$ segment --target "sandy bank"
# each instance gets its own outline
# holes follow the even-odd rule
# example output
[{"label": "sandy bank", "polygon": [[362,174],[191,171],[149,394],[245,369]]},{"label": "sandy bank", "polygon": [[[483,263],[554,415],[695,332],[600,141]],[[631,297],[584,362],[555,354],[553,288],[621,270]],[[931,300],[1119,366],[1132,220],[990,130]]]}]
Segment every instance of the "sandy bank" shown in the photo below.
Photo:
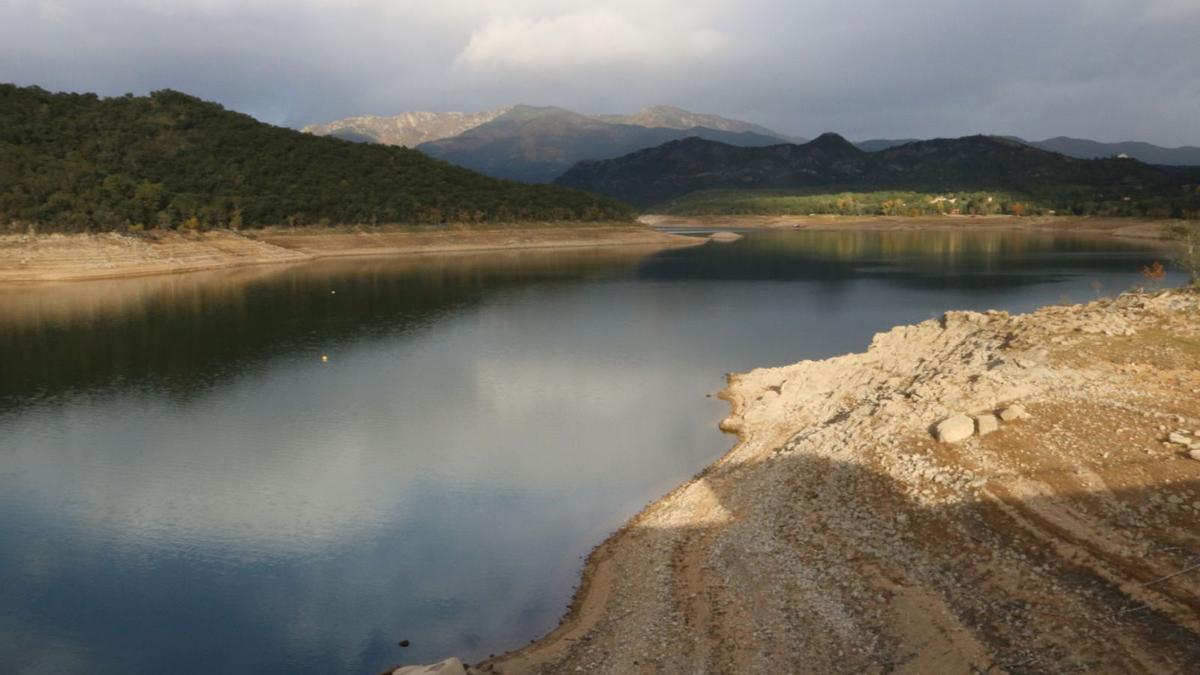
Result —
[{"label": "sandy bank", "polygon": [[1084,234],[1098,234],[1143,239],[1163,239],[1168,221],[1124,218],[1075,217],[953,216],[921,217],[879,216],[688,216],[642,215],[638,222],[655,227],[689,227],[723,229],[871,230],[1000,230]]},{"label": "sandy bank", "polygon": [[472,229],[451,227],[444,229],[269,229],[238,232],[224,230],[200,233],[92,234],[0,235],[0,282],[62,281],[111,278],[217,269],[274,263],[292,263],[332,257],[391,256],[507,250],[584,248],[616,246],[666,247],[701,244],[703,239],[662,233],[639,225],[611,225],[603,226],[556,226]]},{"label": "sandy bank", "polygon": [[[1197,672],[1200,653],[1200,461],[1188,457],[1188,443],[1200,448],[1200,294],[1175,292],[1048,308],[1023,316],[959,312],[878,335],[866,353],[731,376],[725,395],[734,410],[722,426],[739,434],[739,445],[699,476],[647,508],[590,556],[580,592],[559,628],[535,644],[478,666],[478,670],[509,673],[764,672],[1111,672],[1134,673]],[[933,440],[930,427],[956,413],[982,414],[1020,402],[1032,417],[1002,423],[998,431],[950,445]]]}]

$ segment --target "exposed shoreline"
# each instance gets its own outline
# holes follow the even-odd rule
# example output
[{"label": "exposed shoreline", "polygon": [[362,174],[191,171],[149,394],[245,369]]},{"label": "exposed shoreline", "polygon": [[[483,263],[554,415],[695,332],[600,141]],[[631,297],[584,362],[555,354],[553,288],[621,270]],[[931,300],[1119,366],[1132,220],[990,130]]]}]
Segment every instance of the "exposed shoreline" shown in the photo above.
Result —
[{"label": "exposed shoreline", "polygon": [[1164,221],[1133,218],[1050,216],[1026,217],[1004,216],[841,216],[832,215],[794,216],[718,215],[686,216],[648,214],[640,217],[639,222],[652,227],[673,228],[703,228],[765,230],[809,230],[826,231],[849,230],[902,231],[925,230],[948,231],[1007,231],[1089,235],[1102,235],[1145,240],[1162,240],[1168,238],[1164,228],[1172,221]]},{"label": "exposed shoreline", "polygon": [[[577,594],[558,628],[533,644],[475,666],[473,672],[536,673],[717,672],[1188,672],[1200,665],[1200,571],[1193,556],[1200,542],[1200,462],[1188,456],[1188,444],[1200,449],[1200,293],[1175,291],[1042,309],[1027,315],[961,312],[877,335],[868,352],[733,375],[722,395],[733,409],[721,428],[738,433],[738,445],[691,480],[647,507],[589,555]],[[1002,423],[999,431],[952,445],[934,441],[929,428],[956,413],[986,414],[1014,403],[1025,405],[1033,417]]]},{"label": "exposed shoreline", "polygon": [[96,234],[0,235],[0,283],[33,283],[107,279],[201,271],[270,264],[299,263],[321,259],[375,256],[403,256],[512,250],[571,249],[620,246],[665,248],[703,244],[705,239],[665,233],[638,224],[586,225],[550,225],[545,226],[473,228],[409,229],[384,227],[369,229],[270,228],[237,232],[222,230],[199,233]]},{"label": "exposed shoreline", "polygon": [[267,264],[297,263],[328,258],[375,256],[400,256],[491,251],[632,246],[665,248],[703,244],[706,238],[670,233],[655,228],[692,228],[715,230],[923,231],[1014,231],[1123,237],[1169,247],[1164,222],[1135,219],[1046,217],[959,217],[717,216],[687,217],[644,215],[637,224],[545,224],[540,226],[407,228],[399,227],[359,228],[268,228],[240,231],[73,234],[0,234],[0,283],[31,283],[108,279],[212,270]]}]

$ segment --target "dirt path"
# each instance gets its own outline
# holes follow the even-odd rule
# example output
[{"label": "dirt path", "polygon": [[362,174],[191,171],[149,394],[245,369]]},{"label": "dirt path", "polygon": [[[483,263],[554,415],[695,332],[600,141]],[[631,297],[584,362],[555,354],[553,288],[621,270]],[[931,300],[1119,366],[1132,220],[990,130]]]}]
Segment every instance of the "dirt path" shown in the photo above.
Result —
[{"label": "dirt path", "polygon": [[534,249],[566,249],[617,246],[647,246],[668,247],[702,244],[704,239],[662,233],[640,225],[572,226],[535,227],[474,229],[458,228],[405,230],[384,228],[367,230],[271,229],[240,232],[218,231],[199,233],[94,234],[0,235],[0,283],[87,280],[206,270],[277,263],[292,263],[332,257],[390,256]]},{"label": "dirt path", "polygon": [[[1188,457],[1188,443],[1200,451],[1200,294],[1166,292],[1069,307],[1049,307],[1029,315],[958,313],[877,336],[869,352],[732,376],[726,394],[734,410],[723,426],[740,434],[737,447],[698,477],[649,507],[592,554],[572,610],[558,629],[534,645],[474,667],[477,672],[532,673],[828,673],[1183,673],[1200,672],[1200,461]],[[939,443],[930,427],[956,413],[989,414],[1018,402],[1031,416],[1002,423],[998,431],[954,444]]]}]

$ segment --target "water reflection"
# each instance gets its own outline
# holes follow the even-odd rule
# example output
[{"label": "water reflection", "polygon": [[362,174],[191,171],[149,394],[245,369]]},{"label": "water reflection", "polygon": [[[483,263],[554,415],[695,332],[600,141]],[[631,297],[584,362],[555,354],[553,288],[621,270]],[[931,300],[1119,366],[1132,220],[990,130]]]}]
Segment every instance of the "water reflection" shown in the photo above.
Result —
[{"label": "water reflection", "polygon": [[412,330],[505,289],[535,283],[575,281],[635,265],[647,252],[623,249],[546,255],[531,252],[333,261],[286,267],[265,267],[181,275],[53,285],[0,287],[0,346],[4,367],[0,374],[0,407],[66,391],[119,384],[148,383],[160,386],[180,394],[268,360],[310,353],[343,341]]},{"label": "water reflection", "polygon": [[876,330],[929,317],[949,307],[1024,309],[1072,295],[1129,287],[1155,252],[1074,240],[895,240],[884,234],[785,233],[662,253],[534,254],[364,261],[7,291],[0,298],[0,663],[31,671],[328,673],[373,672],[402,659],[424,660],[455,652],[473,658],[516,645],[555,624],[576,578],[580,556],[642,505],[715,458],[729,443],[714,431],[725,405],[708,398],[724,372],[862,349]]},{"label": "water reflection", "polygon": [[999,286],[1019,287],[1063,279],[1081,273],[1128,272],[1131,258],[1168,260],[1170,253],[1147,243],[1115,242],[1112,238],[1025,233],[1017,231],[775,231],[760,232],[724,247],[708,246],[700,249],[663,252],[641,268],[641,274],[649,278],[803,280],[837,281],[886,278],[890,283],[918,287],[974,286],[992,288]]}]

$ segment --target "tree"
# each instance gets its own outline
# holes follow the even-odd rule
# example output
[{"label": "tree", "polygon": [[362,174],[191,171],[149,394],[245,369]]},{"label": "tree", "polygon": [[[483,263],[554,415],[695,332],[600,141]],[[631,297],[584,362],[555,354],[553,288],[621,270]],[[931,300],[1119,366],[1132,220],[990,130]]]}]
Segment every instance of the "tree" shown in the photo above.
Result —
[{"label": "tree", "polygon": [[1181,245],[1180,251],[1176,257],[1176,264],[1189,275],[1189,283],[1196,288],[1200,288],[1200,222],[1193,222],[1178,223],[1169,228],[1169,233],[1179,240]]}]

